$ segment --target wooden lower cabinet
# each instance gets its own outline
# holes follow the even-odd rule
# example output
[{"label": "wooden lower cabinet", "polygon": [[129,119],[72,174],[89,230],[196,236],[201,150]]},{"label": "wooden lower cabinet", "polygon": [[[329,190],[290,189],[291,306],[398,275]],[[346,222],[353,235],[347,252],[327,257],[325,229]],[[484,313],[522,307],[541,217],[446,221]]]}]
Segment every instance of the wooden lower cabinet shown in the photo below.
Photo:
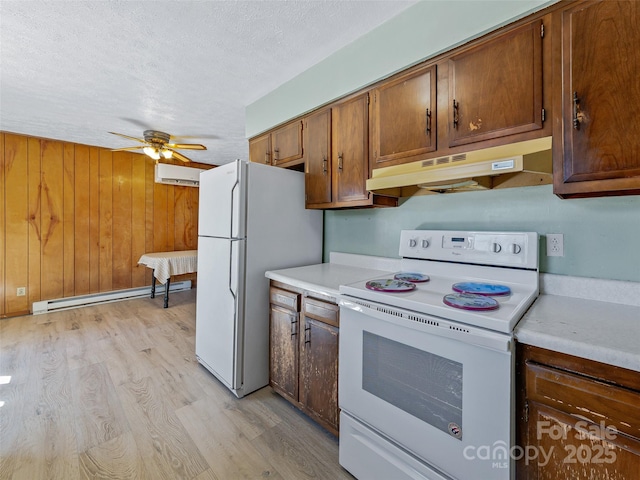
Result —
[{"label": "wooden lower cabinet", "polygon": [[517,462],[517,478],[521,480],[603,479],[624,480],[639,478],[640,466],[640,373],[530,346],[518,345],[518,451],[524,454]]},{"label": "wooden lower cabinet", "polygon": [[270,304],[270,384],[289,399],[298,399],[298,341],[299,313],[282,307],[278,305]]},{"label": "wooden lower cabinet", "polygon": [[335,304],[305,297],[303,301],[302,330],[305,336],[301,337],[300,353],[299,400],[305,411],[317,421],[331,431],[337,434],[338,428],[338,344],[339,330],[338,325],[339,307]]},{"label": "wooden lower cabinet", "polygon": [[333,434],[338,436],[339,426],[338,389],[338,350],[339,328],[339,307],[333,302],[308,296],[313,294],[272,280],[270,294],[270,384],[273,389]]}]

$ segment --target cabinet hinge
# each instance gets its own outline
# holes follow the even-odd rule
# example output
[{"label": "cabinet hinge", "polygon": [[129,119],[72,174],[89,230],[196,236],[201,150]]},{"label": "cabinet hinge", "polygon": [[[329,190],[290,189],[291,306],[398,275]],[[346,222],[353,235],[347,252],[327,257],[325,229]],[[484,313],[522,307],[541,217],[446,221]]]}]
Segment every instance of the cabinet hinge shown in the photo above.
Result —
[{"label": "cabinet hinge", "polygon": [[540,34],[541,38],[544,38],[544,24],[541,24],[540,29]]},{"label": "cabinet hinge", "polygon": [[542,108],[541,117],[541,121],[544,122],[546,117],[546,112],[544,108]]}]

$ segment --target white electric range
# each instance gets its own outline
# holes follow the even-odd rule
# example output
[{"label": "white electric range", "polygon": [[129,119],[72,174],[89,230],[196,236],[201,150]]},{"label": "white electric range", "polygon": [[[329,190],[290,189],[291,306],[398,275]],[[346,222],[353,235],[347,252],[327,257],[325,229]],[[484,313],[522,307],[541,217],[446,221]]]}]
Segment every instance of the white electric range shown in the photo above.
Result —
[{"label": "white electric range", "polygon": [[373,279],[340,286],[341,297],[339,378],[340,432],[340,463],[359,479],[509,479],[514,477],[514,357],[513,328],[538,295],[538,234],[531,232],[480,232],[413,230],[402,231],[400,240],[401,271],[387,278]]}]

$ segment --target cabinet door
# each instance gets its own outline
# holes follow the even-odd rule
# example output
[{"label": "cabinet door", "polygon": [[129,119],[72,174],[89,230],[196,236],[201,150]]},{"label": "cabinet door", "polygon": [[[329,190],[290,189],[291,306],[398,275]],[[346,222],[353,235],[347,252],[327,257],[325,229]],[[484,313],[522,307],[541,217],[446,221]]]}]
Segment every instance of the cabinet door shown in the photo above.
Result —
[{"label": "cabinet door", "polygon": [[299,120],[282,127],[276,130],[271,134],[272,160],[272,165],[280,166],[302,158],[303,154],[302,121]]},{"label": "cabinet door", "polygon": [[331,109],[326,109],[305,118],[303,133],[305,168],[305,191],[307,208],[320,207],[331,203],[332,198],[331,185],[331,170],[332,166],[331,157]]},{"label": "cabinet door", "polygon": [[409,74],[383,84],[371,92],[372,101],[371,134],[372,144],[371,149],[372,168],[398,163],[402,159],[413,160],[415,156],[434,151],[436,147],[436,65],[426,68],[422,68]]},{"label": "cabinet door", "polygon": [[270,382],[271,386],[294,402],[298,401],[298,347],[299,313],[283,308],[277,305],[271,304],[270,309]]},{"label": "cabinet door", "polygon": [[537,21],[512,30],[493,39],[450,58],[449,63],[449,93],[450,97],[449,128],[449,146],[456,146],[536,130],[542,128],[542,21]]},{"label": "cabinet door", "polygon": [[589,480],[593,479],[626,480],[638,477],[640,469],[640,443],[615,432],[605,429],[606,421],[595,423],[583,420],[579,417],[572,416],[543,404],[532,402],[529,407],[528,437],[536,440],[535,449],[530,448],[526,451],[532,456],[536,453],[536,458],[528,460],[527,471],[525,478],[529,480],[552,480],[572,478]]},{"label": "cabinet door", "polygon": [[303,315],[303,335],[301,339],[300,362],[300,402],[305,410],[325,426],[337,433],[338,427],[338,332],[338,328]]},{"label": "cabinet door", "polygon": [[271,147],[270,134],[266,134],[259,137],[254,138],[249,141],[249,155],[250,161],[255,162],[264,163],[270,165],[271,163]]},{"label": "cabinet door", "polygon": [[369,196],[366,186],[369,171],[368,164],[368,94],[364,94],[335,105],[332,110],[332,148],[333,170],[333,200],[336,206],[351,206],[365,205],[369,203]]},{"label": "cabinet door", "polygon": [[554,131],[554,138],[563,138],[563,151],[554,150],[554,193],[561,195],[579,194],[640,193],[640,117],[637,113],[637,106],[640,101],[640,27],[640,2],[614,0],[601,2],[581,2],[561,13],[562,31],[562,77],[562,99],[562,130]]},{"label": "cabinet door", "polygon": [[525,369],[527,398],[529,403],[529,416],[527,424],[528,445],[534,446],[539,454],[544,453],[529,464],[529,478],[548,479],[566,478],[569,471],[584,471],[580,478],[602,478],[622,480],[636,477],[640,467],[640,393],[556,368],[527,362]]}]

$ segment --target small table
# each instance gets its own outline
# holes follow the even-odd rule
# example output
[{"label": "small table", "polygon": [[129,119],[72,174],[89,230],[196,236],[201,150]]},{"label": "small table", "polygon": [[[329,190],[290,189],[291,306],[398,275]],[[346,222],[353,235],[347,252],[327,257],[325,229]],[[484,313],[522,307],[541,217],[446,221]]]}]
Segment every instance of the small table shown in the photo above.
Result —
[{"label": "small table", "polygon": [[145,254],[140,257],[138,264],[142,264],[152,269],[151,298],[155,298],[155,293],[156,279],[165,285],[164,308],[168,308],[168,300],[170,284],[170,276],[197,272],[197,250],[189,250],[187,251],[181,251],[150,253]]}]

